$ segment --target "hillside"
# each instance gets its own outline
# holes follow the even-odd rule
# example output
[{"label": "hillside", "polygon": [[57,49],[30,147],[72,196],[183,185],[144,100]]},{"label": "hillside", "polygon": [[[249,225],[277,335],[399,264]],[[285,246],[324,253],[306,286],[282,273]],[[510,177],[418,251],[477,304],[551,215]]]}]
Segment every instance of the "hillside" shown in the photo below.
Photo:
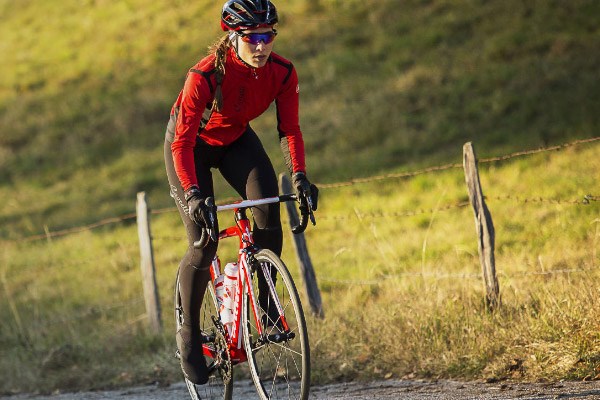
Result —
[{"label": "hillside", "polygon": [[[460,167],[403,179],[387,179],[322,190],[316,226],[308,228],[306,237],[322,296],[326,319],[308,318],[311,346],[312,383],[316,385],[330,382],[412,378],[499,381],[507,380],[556,382],[600,379],[600,288],[594,283],[600,281],[600,226],[598,202],[581,202],[585,193],[597,193],[598,142],[480,165],[481,179],[496,228],[496,264],[503,306],[493,314],[486,309],[471,208],[460,205],[466,197],[464,175]],[[152,234],[164,334],[156,336],[148,331],[141,278],[137,226],[127,222],[114,222],[102,228],[20,244],[0,242],[0,395],[16,393],[82,391],[155,383],[161,386],[182,381],[174,350],[173,292],[175,272],[187,245],[177,211],[173,210],[152,215]],[[291,243],[292,235],[286,225],[283,257],[295,278],[306,311],[308,305]],[[237,255],[236,239],[220,243],[219,252],[223,264]],[[236,383],[249,378],[247,366],[236,368]]]},{"label": "hillside", "polygon": [[[136,191],[146,190],[152,208],[171,207],[162,160],[162,142],[168,113],[189,66],[205,54],[207,45],[221,34],[217,21],[220,1],[71,0],[0,1],[0,283],[0,394],[88,390],[153,383],[164,385],[182,380],[174,355],[173,284],[176,268],[186,247],[178,214],[171,210],[152,215],[152,235],[165,333],[157,336],[147,332],[136,227],[129,219],[62,237],[25,242],[7,240],[85,224],[134,211]],[[427,379],[555,381],[600,379],[600,291],[595,283],[600,279],[600,225],[597,201],[583,202],[585,194],[598,199],[598,141],[480,165],[481,178],[496,230],[496,262],[503,305],[497,313],[486,312],[472,212],[465,204],[464,173],[456,167],[403,179],[368,180],[360,185],[322,188],[316,226],[306,232],[325,307],[326,319],[308,318],[314,383],[411,377]],[[321,184],[458,162],[464,141],[473,141],[480,158],[600,136],[600,2],[593,0],[489,0],[277,0],[282,15],[275,50],[295,63],[301,79],[301,115],[311,179]],[[260,133],[279,172],[284,170],[271,110],[253,125]],[[301,287],[287,228],[283,256]],[[219,254],[229,257],[235,243],[222,243]],[[232,194],[221,186],[222,198]],[[239,379],[248,374],[240,367]]]},{"label": "hillside", "polygon": [[[309,171],[314,181],[323,182],[430,165],[455,158],[457,147],[467,140],[474,140],[482,156],[500,154],[510,150],[561,143],[570,139],[598,136],[600,121],[600,3],[592,0],[523,2],[515,0],[502,1],[380,0],[367,2],[355,0],[290,0],[280,5],[281,23],[275,50],[295,62],[302,85],[301,123],[307,145]],[[153,207],[169,206],[161,154],[165,122],[188,67],[203,55],[207,46],[221,34],[218,25],[219,1],[166,2],[86,0],[46,0],[42,2],[0,2],[0,52],[0,198],[0,238],[15,238],[85,223],[132,211],[136,191],[149,191]],[[283,170],[272,112],[255,123],[279,171]]]}]

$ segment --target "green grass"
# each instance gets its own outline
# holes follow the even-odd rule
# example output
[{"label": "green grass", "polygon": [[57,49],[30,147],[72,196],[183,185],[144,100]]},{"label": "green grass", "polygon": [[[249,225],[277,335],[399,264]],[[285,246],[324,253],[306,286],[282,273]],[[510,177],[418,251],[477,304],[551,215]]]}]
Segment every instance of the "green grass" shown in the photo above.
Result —
[{"label": "green grass", "polygon": [[[95,388],[180,379],[173,351],[171,300],[175,269],[184,250],[181,224],[176,213],[154,215],[152,224],[165,334],[158,338],[146,333],[135,225],[130,221],[64,237],[26,243],[13,242],[29,236],[82,225],[133,212],[136,192],[147,191],[152,209],[171,207],[162,160],[162,141],[168,114],[187,70],[204,54],[207,46],[220,35],[218,1],[181,2],[44,0],[11,2],[0,0],[0,199],[0,375],[0,392]],[[480,166],[483,186],[497,229],[496,258],[504,307],[496,314],[485,313],[472,214],[467,207],[453,207],[467,199],[460,169],[323,190],[318,226],[307,234],[323,295],[327,320],[310,322],[316,382],[394,376],[543,379],[596,379],[600,357],[597,273],[600,232],[597,201],[588,205],[517,200],[527,198],[578,200],[589,193],[597,196],[597,143]],[[522,2],[518,1],[378,0],[288,0],[280,5],[281,22],[275,50],[295,63],[301,82],[301,122],[306,144],[309,175],[314,182],[329,183],[377,174],[396,173],[460,161],[461,144],[472,140],[480,158],[599,136],[600,3],[592,0]],[[278,172],[285,168],[278,146],[273,109],[254,122]],[[220,178],[216,180],[220,199],[233,195]],[[288,237],[284,257],[296,273]]]},{"label": "green grass", "polygon": [[[598,289],[591,283],[598,279],[600,232],[597,201],[587,205],[575,203],[595,187],[595,176],[582,171],[599,169],[598,144],[585,144],[554,152],[513,159],[504,163],[480,163],[481,180],[496,229],[496,263],[503,306],[495,313],[486,312],[472,210],[458,205],[466,199],[463,173],[457,168],[407,179],[391,179],[323,190],[317,224],[306,236],[322,294],[326,319],[309,318],[314,383],[354,379],[418,377],[422,378],[556,380],[597,378],[600,350]],[[2,393],[24,391],[81,390],[180,380],[178,365],[173,356],[172,292],[176,268],[186,245],[176,211],[152,216],[152,230],[165,333],[158,337],[147,334],[135,224],[124,222],[64,237],[21,244],[3,243],[1,277],[0,318]],[[283,257],[302,288],[288,235]],[[225,261],[235,254],[233,242],[219,250]]]},{"label": "green grass", "polygon": [[[314,181],[327,182],[448,162],[456,146],[473,139],[483,155],[553,144],[598,135],[599,65],[600,6],[594,0],[544,2],[411,0],[398,5],[397,0],[359,1],[322,0],[314,13],[308,0],[289,0],[281,9],[281,26],[275,50],[294,61],[301,80],[301,125],[305,135],[309,172]],[[157,207],[170,206],[162,165],[162,141],[168,114],[188,69],[220,34],[218,23],[219,4],[209,1],[167,3],[138,0],[116,2],[47,0],[39,2],[0,3],[2,7],[0,81],[0,197],[10,199],[0,205],[0,237],[13,239],[43,232],[44,224],[52,230],[86,223],[132,210],[131,195],[141,189],[151,193]],[[279,172],[285,170],[277,141],[273,109],[254,123]],[[34,205],[25,210],[18,205],[24,201]]]}]

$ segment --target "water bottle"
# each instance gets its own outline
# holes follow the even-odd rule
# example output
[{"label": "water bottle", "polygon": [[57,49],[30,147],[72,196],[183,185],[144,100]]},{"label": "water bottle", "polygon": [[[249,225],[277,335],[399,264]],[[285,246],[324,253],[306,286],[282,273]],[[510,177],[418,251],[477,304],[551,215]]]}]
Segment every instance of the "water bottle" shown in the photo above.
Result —
[{"label": "water bottle", "polygon": [[221,315],[221,321],[226,325],[233,325],[235,318],[233,314],[233,309],[235,302],[235,295],[237,287],[238,265],[237,263],[227,263],[223,272],[223,312]]},{"label": "water bottle", "polygon": [[239,268],[237,263],[227,263],[224,269],[224,286],[225,290],[224,305],[233,312],[234,300],[236,292],[238,275],[238,270]]},{"label": "water bottle", "polygon": [[237,283],[238,267],[237,263],[228,263],[224,269],[224,273],[215,280],[215,289],[219,306],[219,311],[222,323],[229,330],[231,330],[235,321],[235,317],[233,313],[234,301],[236,293]]},{"label": "water bottle", "polygon": [[227,310],[224,304],[225,294],[225,288],[224,283],[225,275],[220,275],[215,279],[214,284],[215,294],[217,299],[218,309],[219,314],[221,315],[221,319],[224,324],[228,317]]},{"label": "water bottle", "polygon": [[221,272],[221,265],[220,260],[216,254],[212,261],[211,266],[211,274],[215,277],[214,282],[214,286],[215,294],[217,301],[217,310],[222,316],[227,317],[226,313],[223,312],[224,308],[223,303],[225,291],[224,284],[224,280],[225,276]]}]

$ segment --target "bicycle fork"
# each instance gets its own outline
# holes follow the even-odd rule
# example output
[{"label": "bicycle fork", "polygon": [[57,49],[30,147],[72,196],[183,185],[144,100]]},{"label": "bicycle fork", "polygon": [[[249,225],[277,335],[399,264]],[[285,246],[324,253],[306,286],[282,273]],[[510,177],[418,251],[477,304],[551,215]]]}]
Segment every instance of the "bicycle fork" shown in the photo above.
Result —
[{"label": "bicycle fork", "polygon": [[[269,323],[269,319],[268,310],[264,310],[266,318],[264,323],[258,312],[255,301],[254,289],[250,285],[251,295],[253,300],[252,303],[255,321],[257,322],[257,329],[259,337],[257,343],[261,345],[268,343],[280,343],[291,340],[295,337],[295,333],[291,332],[285,317],[283,307],[276,293],[275,283],[273,281],[271,272],[266,264],[260,263],[251,255],[244,257],[244,261],[248,264],[247,259],[251,260],[252,265],[259,266],[268,288],[270,300],[274,304],[278,314],[278,318],[271,322],[276,326],[281,322],[282,333],[277,328],[275,333],[267,334],[267,327]],[[258,273],[255,267],[253,273]],[[249,271],[248,266],[245,271]],[[263,307],[259,303],[258,307]]]}]

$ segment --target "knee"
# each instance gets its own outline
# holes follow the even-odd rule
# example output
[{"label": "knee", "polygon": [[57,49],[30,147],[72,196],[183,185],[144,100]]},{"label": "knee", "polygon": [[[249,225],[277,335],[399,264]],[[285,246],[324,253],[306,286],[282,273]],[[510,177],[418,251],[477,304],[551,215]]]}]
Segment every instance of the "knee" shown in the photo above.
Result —
[{"label": "knee", "polygon": [[283,233],[282,232],[282,228],[281,224],[277,224],[279,225],[273,226],[263,227],[263,228],[256,226],[254,227],[253,232],[254,235],[274,237],[282,237]]},{"label": "knee", "polygon": [[283,240],[283,236],[281,224],[277,226],[273,227],[262,228],[264,229],[257,228],[254,230],[253,235],[256,244],[260,247],[269,249],[276,253],[277,255],[281,255]]},{"label": "knee", "polygon": [[205,247],[200,249],[196,248],[192,245],[189,246],[186,254],[186,258],[187,264],[198,270],[208,270],[215,255],[217,251],[218,243],[210,241]]},{"label": "knee", "polygon": [[273,204],[269,204],[265,206],[261,206],[257,207],[253,210],[254,224],[255,229],[268,231],[273,230],[281,230],[280,212],[279,203],[275,203]]}]

